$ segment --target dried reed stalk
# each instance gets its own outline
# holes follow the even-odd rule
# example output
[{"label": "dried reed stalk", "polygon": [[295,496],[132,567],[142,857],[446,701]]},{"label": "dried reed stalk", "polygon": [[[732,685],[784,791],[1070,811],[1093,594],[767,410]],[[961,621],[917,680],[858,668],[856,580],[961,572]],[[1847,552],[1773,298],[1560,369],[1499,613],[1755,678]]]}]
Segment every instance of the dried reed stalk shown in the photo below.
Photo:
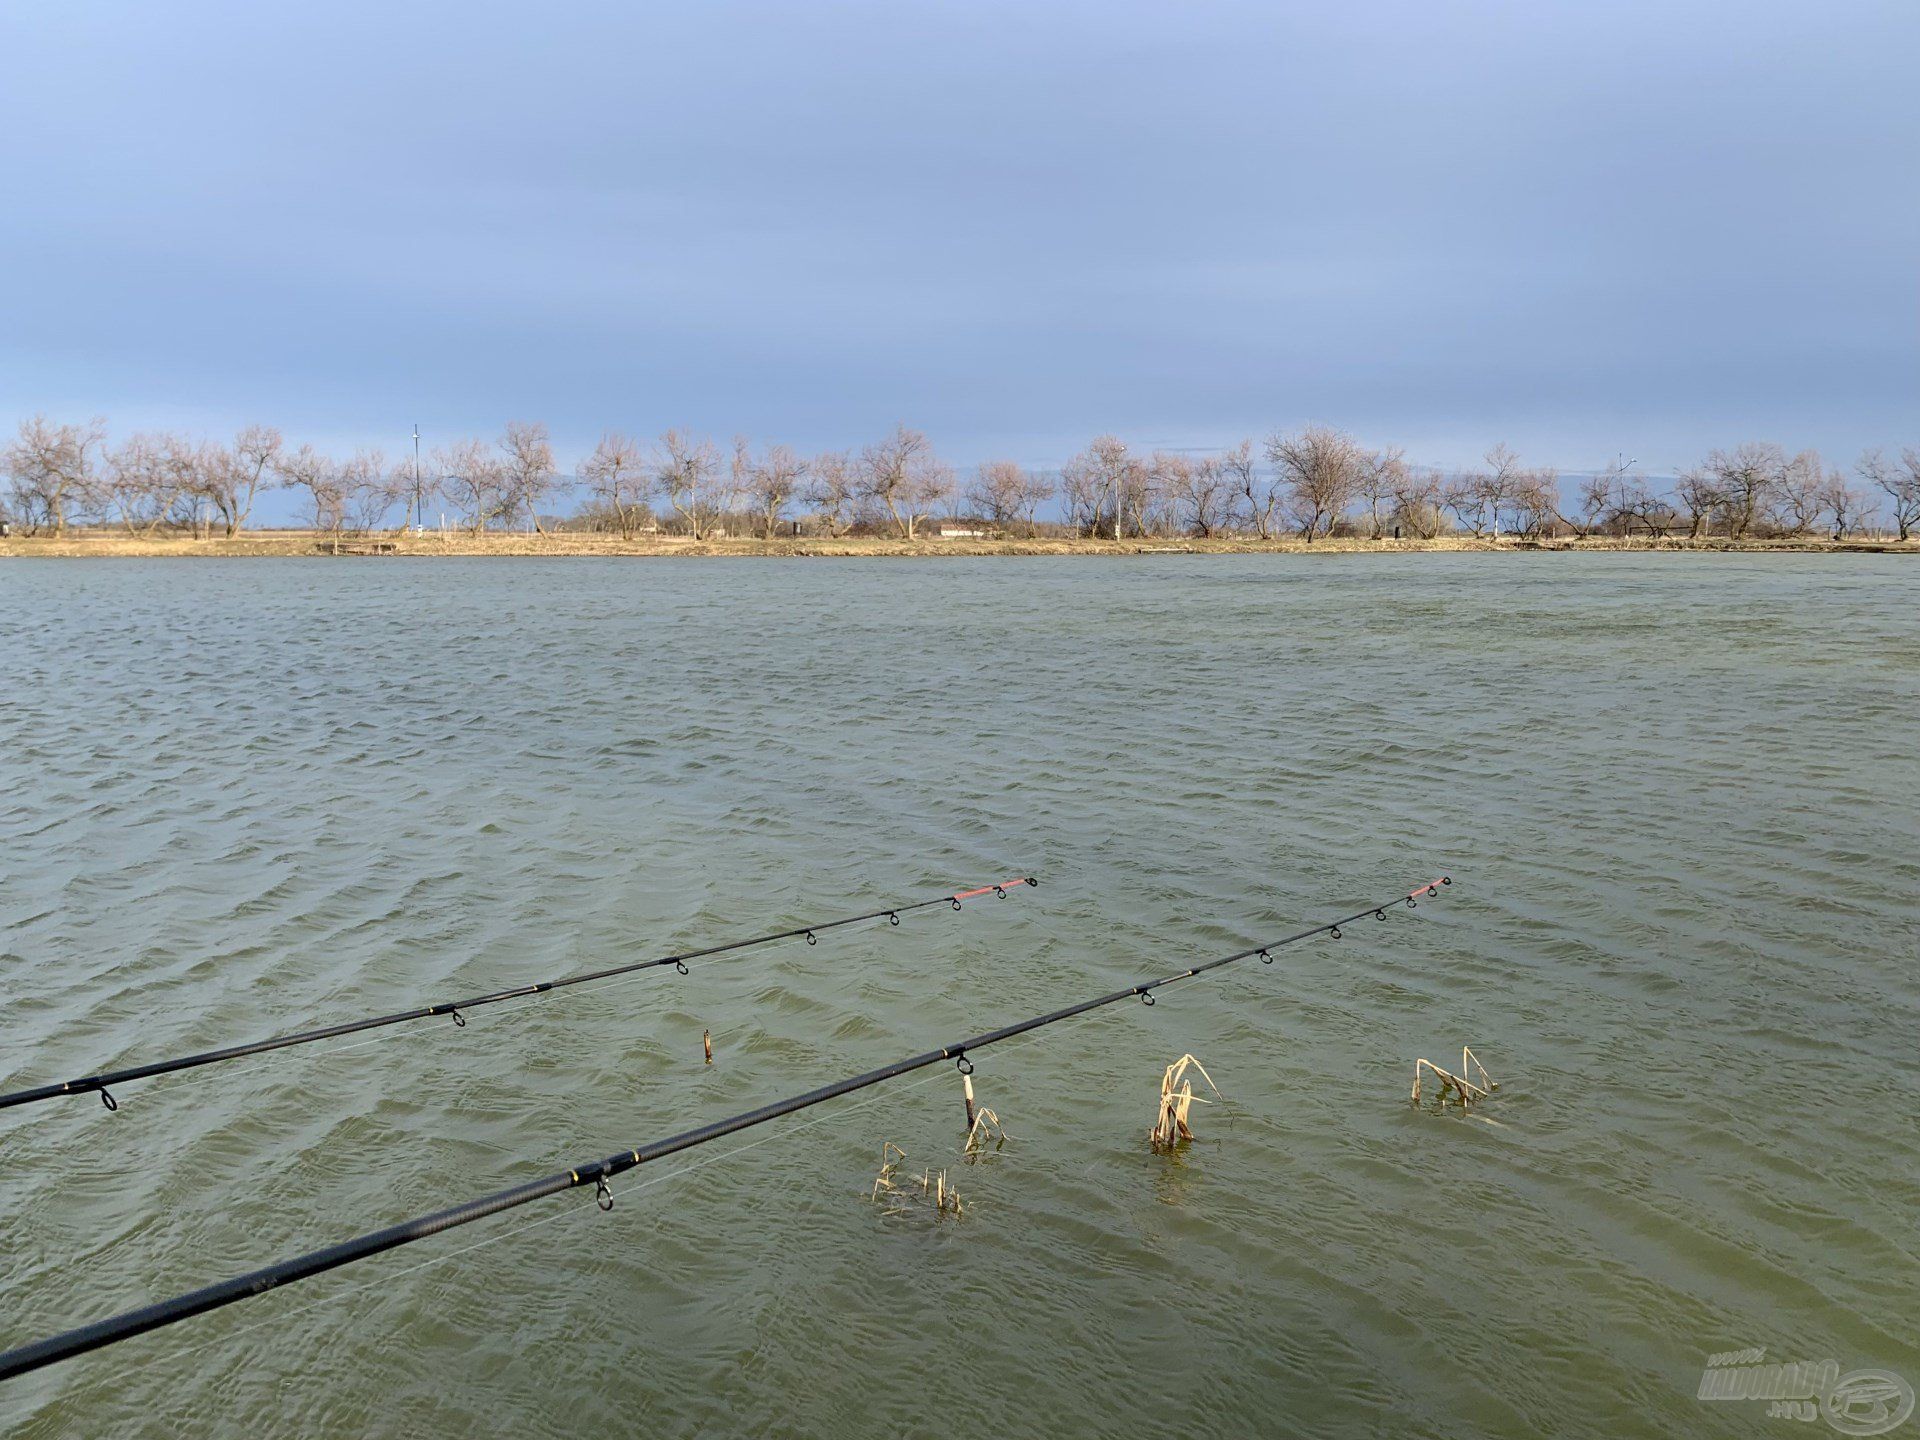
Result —
[{"label": "dried reed stalk", "polygon": [[1192,1104],[1214,1103],[1201,1096],[1196,1096],[1187,1075],[1189,1068],[1198,1073],[1217,1098],[1222,1098],[1210,1076],[1194,1056],[1188,1053],[1166,1068],[1163,1076],[1156,1121],[1150,1132],[1150,1144],[1155,1151],[1171,1151],[1180,1141],[1194,1138],[1188,1122]]},{"label": "dried reed stalk", "polygon": [[[1457,1095],[1463,1109],[1469,1109],[1472,1101],[1488,1099],[1499,1087],[1469,1047],[1463,1047],[1459,1075],[1451,1072],[1424,1058],[1417,1059],[1411,1098],[1416,1105],[1421,1100],[1424,1075],[1430,1071],[1439,1082],[1438,1102],[1444,1104],[1450,1092]],[[1475,1070],[1479,1072],[1480,1084],[1465,1078]]]},{"label": "dried reed stalk", "polygon": [[980,1107],[975,1114],[963,1148],[970,1162],[976,1151],[982,1148],[990,1141],[997,1147],[1009,1138],[996,1113],[989,1107]]},{"label": "dried reed stalk", "polygon": [[[889,1141],[883,1144],[882,1166],[871,1187],[869,1197],[872,1203],[884,1203],[883,1218],[909,1215],[917,1208],[910,1179],[905,1187],[899,1183],[899,1162],[907,1158],[903,1150]],[[928,1205],[937,1216],[950,1214],[957,1218],[963,1213],[961,1197],[948,1183],[945,1171],[935,1172],[924,1169],[918,1191],[918,1199]]]}]

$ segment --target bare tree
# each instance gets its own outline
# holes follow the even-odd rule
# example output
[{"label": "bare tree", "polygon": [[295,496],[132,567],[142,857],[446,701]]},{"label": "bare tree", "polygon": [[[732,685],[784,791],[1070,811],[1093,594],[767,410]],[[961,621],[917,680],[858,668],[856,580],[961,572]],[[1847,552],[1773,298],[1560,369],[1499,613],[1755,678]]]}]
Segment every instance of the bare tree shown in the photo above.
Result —
[{"label": "bare tree", "polygon": [[1629,512],[1628,498],[1633,489],[1629,474],[1632,463],[1621,456],[1602,471],[1582,478],[1576,492],[1576,503],[1570,516],[1564,506],[1557,510],[1558,517],[1579,537],[1584,538],[1603,526],[1617,522]]},{"label": "bare tree", "polygon": [[720,453],[711,440],[694,437],[672,428],[660,438],[654,462],[654,489],[681,517],[694,541],[704,541],[712,533],[716,516],[723,511],[716,503]]},{"label": "bare tree", "polygon": [[514,501],[505,468],[486,443],[470,438],[433,451],[429,461],[437,478],[436,487],[461,513],[466,526],[475,536],[485,531],[491,523],[511,513]]},{"label": "bare tree", "polygon": [[1294,435],[1276,433],[1267,441],[1266,454],[1278,471],[1286,493],[1289,512],[1310,544],[1317,534],[1329,533],[1354,500],[1363,465],[1361,448],[1345,433],[1323,426],[1311,426]]},{"label": "bare tree", "polygon": [[1877,505],[1872,495],[1865,489],[1848,485],[1844,472],[1834,469],[1826,471],[1819,499],[1820,512],[1831,517],[1834,528],[1833,535],[1836,540],[1848,539],[1860,533],[1877,510]]},{"label": "bare tree", "polygon": [[1056,489],[1053,479],[1039,472],[1030,470],[1024,472],[1019,491],[1018,511],[1023,516],[1028,539],[1037,534],[1037,514],[1039,508],[1053,498]]},{"label": "bare tree", "polygon": [[1223,473],[1239,498],[1244,501],[1243,513],[1254,526],[1258,539],[1265,540],[1272,538],[1272,519],[1280,501],[1280,489],[1272,478],[1263,478],[1258,472],[1252,440],[1244,440],[1221,454],[1219,462]]},{"label": "bare tree", "polygon": [[1561,497],[1558,474],[1553,468],[1522,468],[1513,477],[1509,498],[1515,528],[1524,535],[1530,536],[1550,533],[1553,525],[1559,518]]},{"label": "bare tree", "polygon": [[1172,505],[1176,524],[1202,538],[1212,537],[1227,527],[1231,520],[1234,501],[1239,493],[1219,459],[1210,456],[1193,462],[1179,456],[1156,454],[1151,466],[1159,475],[1162,488]]},{"label": "bare tree", "polygon": [[1702,469],[1693,469],[1684,472],[1678,477],[1674,492],[1674,498],[1687,515],[1689,523],[1688,539],[1700,539],[1714,515],[1723,512],[1727,502],[1715,476]]},{"label": "bare tree", "polygon": [[303,444],[297,451],[282,452],[275,465],[283,486],[300,493],[305,517],[313,529],[330,535],[334,553],[338,553],[340,534],[346,523],[348,494],[346,476],[341,465],[309,444]]},{"label": "bare tree", "polygon": [[1571,516],[1562,511],[1562,518],[1579,538],[1585,538],[1605,523],[1620,516],[1619,477],[1611,470],[1582,478],[1576,492],[1576,505]]},{"label": "bare tree", "polygon": [[1920,448],[1906,447],[1897,463],[1888,461],[1878,449],[1863,455],[1857,467],[1861,477],[1887,495],[1892,504],[1892,516],[1899,540],[1905,542],[1920,523]]},{"label": "bare tree", "polygon": [[172,518],[175,524],[189,529],[196,540],[212,538],[212,517],[217,508],[217,497],[226,493],[233,483],[228,471],[232,457],[220,445],[193,441],[169,433],[159,438],[158,456],[165,473],[163,481],[172,494]]},{"label": "bare tree", "polygon": [[640,521],[648,516],[644,500],[650,484],[641,449],[635,441],[618,432],[606,432],[595,449],[578,468],[579,477],[613,517],[622,539],[630,539]]},{"label": "bare tree", "polygon": [[357,534],[368,534],[384,528],[394,509],[411,485],[411,472],[405,466],[389,470],[383,451],[373,449],[360,451],[339,467],[342,518],[345,530]]},{"label": "bare tree", "polygon": [[105,422],[97,418],[80,425],[53,424],[42,414],[20,423],[16,439],[0,456],[9,476],[12,504],[30,530],[50,529],[56,538],[62,535],[73,515],[97,513],[101,509],[103,496],[96,453],[104,444]]},{"label": "bare tree", "polygon": [[1238,493],[1220,458],[1208,456],[1195,463],[1187,499],[1189,510],[1187,518],[1202,537],[1211,537],[1233,529],[1237,516]]},{"label": "bare tree", "polygon": [[1137,461],[1123,471],[1120,492],[1117,533],[1144,536],[1159,533],[1170,526],[1170,509],[1165,485],[1166,473],[1156,470],[1150,461]]},{"label": "bare tree", "polygon": [[1407,482],[1407,468],[1403,451],[1398,447],[1387,447],[1378,452],[1363,452],[1357,487],[1359,498],[1366,503],[1368,510],[1369,538],[1377,540],[1383,536],[1383,504],[1391,508]]},{"label": "bare tree", "polygon": [[814,457],[808,466],[803,502],[816,515],[819,525],[829,537],[837,537],[844,533],[857,498],[858,483],[854,465],[845,452],[826,452]]},{"label": "bare tree", "polygon": [[209,455],[202,479],[205,495],[221,519],[227,539],[239,535],[249,517],[258,491],[271,484],[270,477],[284,442],[280,432],[271,426],[251,425],[240,431],[228,449]]},{"label": "bare tree", "polygon": [[552,495],[557,487],[557,466],[545,423],[511,422],[507,426],[500,444],[506,488],[514,503],[525,510],[537,534],[545,535],[539,506]]},{"label": "bare tree", "polygon": [[794,500],[807,476],[809,466],[788,446],[779,443],[768,447],[760,457],[754,459],[743,440],[736,443],[737,486],[756,516],[762,536],[772,538],[786,509]]},{"label": "bare tree", "polygon": [[1813,530],[1826,510],[1827,476],[1818,454],[1804,450],[1787,461],[1780,471],[1768,499],[1767,514],[1775,532],[1802,537]]},{"label": "bare tree", "polygon": [[[1474,538],[1481,538],[1488,529],[1493,496],[1484,476],[1479,474],[1461,474],[1449,478],[1441,488],[1440,501],[1454,516],[1456,521],[1467,529]],[[1491,522],[1497,527],[1497,518]]]},{"label": "bare tree", "polygon": [[1725,518],[1729,537],[1736,539],[1747,537],[1758,519],[1766,514],[1782,482],[1788,463],[1780,445],[1748,441],[1730,452],[1716,450],[1710,454],[1705,467],[1720,498],[1719,509]]},{"label": "bare tree", "polygon": [[1102,435],[1091,442],[1087,449],[1072,457],[1062,471],[1062,483],[1071,522],[1083,535],[1097,536],[1103,531],[1113,538],[1120,535],[1128,494],[1145,491],[1144,464],[1131,456],[1125,443],[1113,435]]},{"label": "bare tree", "polygon": [[1638,477],[1624,476],[1612,489],[1613,514],[1620,524],[1624,534],[1631,535],[1635,520],[1645,525],[1650,534],[1663,538],[1675,523],[1677,518],[1674,506],[1655,492],[1646,481]]},{"label": "bare tree", "polygon": [[104,454],[103,496],[119,516],[130,535],[152,535],[171,513],[180,489],[180,471],[169,452],[181,443],[172,438],[137,434]]},{"label": "bare tree", "polygon": [[913,540],[918,522],[933,513],[940,502],[952,494],[954,483],[953,470],[935,455],[926,435],[900,424],[888,438],[863,450],[857,466],[861,493],[884,508],[905,539]]},{"label": "bare tree", "polygon": [[1483,456],[1487,468],[1470,476],[1482,499],[1495,539],[1501,534],[1500,520],[1502,509],[1515,506],[1527,481],[1527,473],[1511,447],[1500,441]]},{"label": "bare tree", "polygon": [[1144,467],[1146,483],[1137,489],[1129,486],[1130,508],[1136,515],[1135,533],[1147,534],[1150,527],[1146,518],[1148,510],[1164,504],[1175,528],[1179,528],[1189,507],[1187,497],[1193,486],[1194,462],[1184,455],[1157,450],[1148,459]]},{"label": "bare tree", "polygon": [[1433,539],[1440,534],[1444,524],[1442,511],[1443,485],[1438,473],[1429,468],[1408,469],[1404,473],[1393,493],[1393,516],[1397,539],[1399,529],[1405,528],[1418,538]]},{"label": "bare tree", "polygon": [[1020,517],[1025,506],[1030,476],[1018,463],[1008,460],[982,462],[966,491],[966,500],[980,515],[1002,529],[1010,528]]},{"label": "bare tree", "polygon": [[1072,457],[1061,469],[1061,490],[1066,521],[1080,537],[1097,536],[1103,515],[1104,485],[1087,451]]}]

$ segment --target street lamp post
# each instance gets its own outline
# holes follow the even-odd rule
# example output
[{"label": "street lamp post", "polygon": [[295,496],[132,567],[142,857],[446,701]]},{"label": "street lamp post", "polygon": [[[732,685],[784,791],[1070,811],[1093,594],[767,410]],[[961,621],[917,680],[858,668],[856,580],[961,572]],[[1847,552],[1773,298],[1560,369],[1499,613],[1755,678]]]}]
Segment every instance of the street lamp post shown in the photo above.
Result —
[{"label": "street lamp post", "polygon": [[[1625,502],[1625,477],[1628,470],[1637,463],[1637,459],[1624,458],[1624,452],[1617,452],[1615,472],[1616,482],[1621,488],[1620,501]],[[1630,547],[1632,517],[1622,504],[1621,517],[1626,539]]]}]

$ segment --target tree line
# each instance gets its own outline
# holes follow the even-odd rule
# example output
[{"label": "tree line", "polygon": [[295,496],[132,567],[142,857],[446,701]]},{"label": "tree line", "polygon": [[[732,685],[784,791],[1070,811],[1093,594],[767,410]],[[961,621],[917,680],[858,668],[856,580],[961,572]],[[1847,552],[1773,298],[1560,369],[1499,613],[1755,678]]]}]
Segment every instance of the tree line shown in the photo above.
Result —
[{"label": "tree line", "polygon": [[[1902,541],[1920,524],[1920,447],[1865,453],[1850,472],[1827,465],[1817,454],[1754,441],[1720,451],[1661,486],[1622,463],[1565,483],[1553,468],[1527,465],[1504,443],[1487,450],[1482,464],[1456,473],[1408,463],[1399,448],[1371,449],[1339,429],[1314,425],[1207,454],[1135,451],[1116,436],[1100,436],[1054,473],[999,459],[981,463],[965,481],[921,432],[903,425],[865,448],[803,456],[787,445],[719,444],[676,428],[649,442],[609,431],[569,475],[561,471],[544,424],[512,422],[497,440],[465,439],[395,463],[377,449],[335,457],[254,424],[225,444],[145,432],[110,445],[104,421],[65,424],[33,416],[0,455],[7,480],[0,515],[29,533],[59,535],[75,524],[123,528],[128,535],[242,533],[263,492],[290,491],[304,523],[335,538],[425,521],[427,504],[450,506],[464,530],[590,528],[631,536],[663,529],[688,536],[885,533],[911,539],[933,518],[966,519],[997,532],[1115,538],[1159,536],[1364,537],[1631,535],[1746,538],[1858,534],[1889,520]],[[564,520],[553,513],[565,496],[580,501]]]}]

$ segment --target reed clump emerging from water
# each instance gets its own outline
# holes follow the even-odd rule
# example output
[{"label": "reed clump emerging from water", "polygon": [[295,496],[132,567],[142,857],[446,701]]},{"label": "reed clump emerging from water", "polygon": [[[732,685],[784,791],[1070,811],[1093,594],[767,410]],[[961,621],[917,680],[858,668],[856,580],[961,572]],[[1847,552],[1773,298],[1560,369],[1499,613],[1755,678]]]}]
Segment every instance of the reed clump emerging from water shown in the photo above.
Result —
[{"label": "reed clump emerging from water", "polygon": [[1200,1062],[1192,1054],[1186,1054],[1167,1067],[1163,1075],[1155,1123],[1150,1130],[1150,1143],[1153,1150],[1160,1153],[1170,1152],[1182,1142],[1193,1139],[1189,1118],[1192,1105],[1215,1103],[1202,1096],[1195,1095],[1188,1071],[1196,1072],[1213,1092],[1216,1099],[1223,1097]]},{"label": "reed clump emerging from water", "polygon": [[904,1217],[923,1209],[930,1209],[936,1218],[950,1216],[958,1219],[964,1211],[960,1193],[949,1184],[946,1171],[925,1169],[917,1185],[909,1174],[903,1177],[899,1166],[907,1157],[905,1151],[890,1141],[883,1144],[882,1165],[870,1189],[869,1202],[883,1205],[882,1218]]}]

